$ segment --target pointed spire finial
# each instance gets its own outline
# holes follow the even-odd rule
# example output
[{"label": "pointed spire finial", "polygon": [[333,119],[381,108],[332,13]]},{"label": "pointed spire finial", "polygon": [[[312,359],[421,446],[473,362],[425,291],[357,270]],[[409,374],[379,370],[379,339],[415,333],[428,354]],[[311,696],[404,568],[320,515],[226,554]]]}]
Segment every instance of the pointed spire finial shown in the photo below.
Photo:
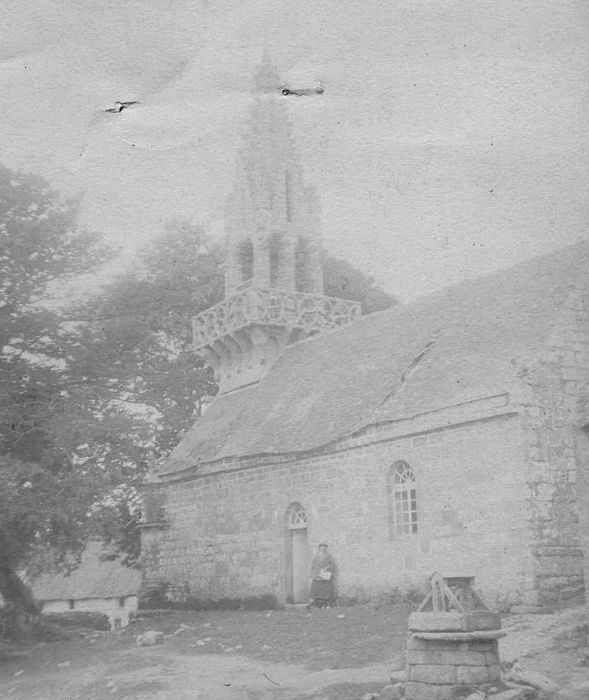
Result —
[{"label": "pointed spire finial", "polygon": [[273,92],[279,90],[280,86],[280,80],[276,69],[271,60],[269,52],[266,46],[263,54],[261,62],[256,72],[255,81],[257,90],[263,92]]}]

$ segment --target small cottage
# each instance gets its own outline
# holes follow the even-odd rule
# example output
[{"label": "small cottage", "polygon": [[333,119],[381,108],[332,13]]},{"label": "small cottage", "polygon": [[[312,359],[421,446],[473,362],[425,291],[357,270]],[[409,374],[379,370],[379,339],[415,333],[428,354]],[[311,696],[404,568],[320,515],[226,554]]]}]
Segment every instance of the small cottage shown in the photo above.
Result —
[{"label": "small cottage", "polygon": [[105,613],[109,619],[111,630],[115,631],[127,625],[131,614],[138,609],[138,592],[141,576],[140,572],[123,565],[119,559],[106,560],[101,557],[103,552],[101,544],[92,542],[83,553],[79,566],[69,573],[47,574],[32,582],[31,586],[34,596],[41,606],[42,612],[47,613],[75,611],[89,611]]}]

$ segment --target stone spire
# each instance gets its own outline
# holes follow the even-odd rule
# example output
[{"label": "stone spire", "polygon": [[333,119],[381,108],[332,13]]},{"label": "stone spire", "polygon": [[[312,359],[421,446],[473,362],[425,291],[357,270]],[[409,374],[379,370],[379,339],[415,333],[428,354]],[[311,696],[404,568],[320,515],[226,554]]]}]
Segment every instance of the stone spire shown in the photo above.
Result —
[{"label": "stone spire", "polygon": [[227,205],[226,227],[225,300],[195,318],[193,322],[194,346],[214,367],[219,378],[221,393],[257,382],[287,345],[299,339],[350,322],[360,311],[355,303],[323,296],[323,274],[318,201],[314,188],[306,187],[296,153],[279,78],[266,53],[255,77],[255,95],[243,144],[238,155],[233,192]]},{"label": "stone spire", "polygon": [[267,47],[264,51],[261,62],[255,74],[255,85],[258,93],[274,93],[280,88],[280,83],[278,73],[274,65],[272,63]]},{"label": "stone spire", "polygon": [[323,282],[320,235],[318,225],[318,205],[314,191],[305,187],[289,124],[285,99],[281,94],[281,84],[277,73],[266,53],[255,77],[255,99],[251,108],[248,129],[238,157],[233,194],[230,200],[226,225],[227,262],[226,269],[226,297],[248,284],[263,287],[323,294]]}]

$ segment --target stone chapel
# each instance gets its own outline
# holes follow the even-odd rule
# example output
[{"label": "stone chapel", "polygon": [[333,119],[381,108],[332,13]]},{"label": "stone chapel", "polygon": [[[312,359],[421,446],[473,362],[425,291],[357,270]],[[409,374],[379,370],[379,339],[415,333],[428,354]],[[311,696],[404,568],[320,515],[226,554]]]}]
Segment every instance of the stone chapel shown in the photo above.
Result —
[{"label": "stone chapel", "polygon": [[282,602],[305,602],[308,596],[310,559],[319,542],[327,542],[338,564],[337,587],[341,599],[363,600],[421,586],[432,572],[471,578],[493,606],[569,604],[582,596],[589,527],[589,241],[364,317],[356,303],[324,296],[318,198],[306,184],[297,160],[278,77],[267,64],[259,69],[247,136],[238,157],[235,183],[226,221],[225,299],[193,320],[194,347],[216,370],[220,393],[145,486],[142,536],[144,585],[182,586],[198,599],[214,599],[272,595]]}]

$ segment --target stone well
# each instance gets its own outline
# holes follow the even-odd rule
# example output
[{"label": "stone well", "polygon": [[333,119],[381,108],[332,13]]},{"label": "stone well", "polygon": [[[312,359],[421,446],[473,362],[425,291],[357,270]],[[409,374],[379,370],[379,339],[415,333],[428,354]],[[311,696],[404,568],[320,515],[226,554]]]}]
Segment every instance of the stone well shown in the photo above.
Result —
[{"label": "stone well", "polygon": [[444,579],[437,573],[431,579],[432,588],[418,610],[409,617],[407,647],[407,677],[405,691],[405,700],[451,700],[459,686],[475,686],[500,680],[498,639],[504,636],[498,614],[488,610],[474,589],[472,578],[458,579]]}]

